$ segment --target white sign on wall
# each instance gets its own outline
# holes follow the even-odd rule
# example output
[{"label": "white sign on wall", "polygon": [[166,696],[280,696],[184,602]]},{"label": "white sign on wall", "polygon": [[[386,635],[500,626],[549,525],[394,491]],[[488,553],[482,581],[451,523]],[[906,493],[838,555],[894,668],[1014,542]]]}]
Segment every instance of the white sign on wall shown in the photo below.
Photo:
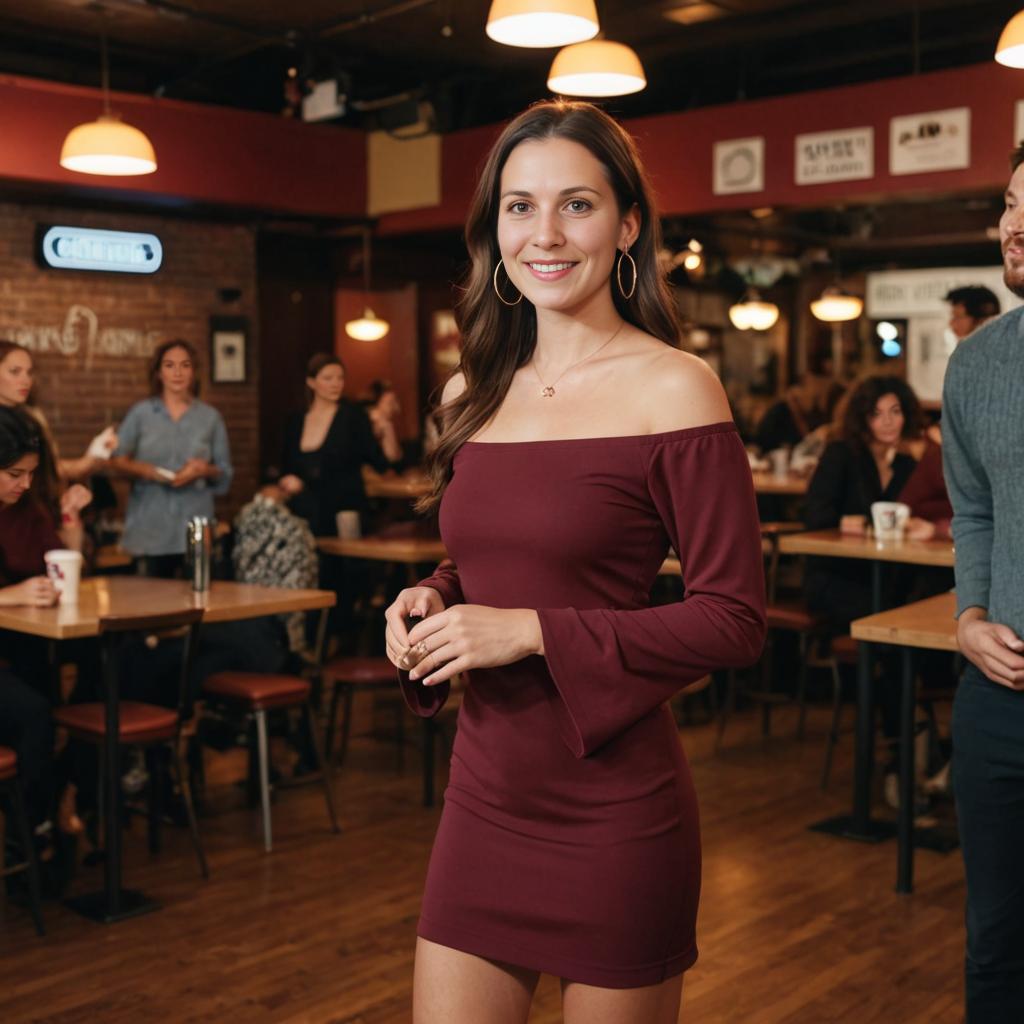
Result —
[{"label": "white sign on wall", "polygon": [[891,118],[890,123],[890,174],[898,175],[966,168],[970,165],[970,109],[965,107]]},{"label": "white sign on wall", "polygon": [[858,128],[797,135],[795,142],[795,182],[799,185],[816,184],[825,182],[869,179],[874,176],[873,128],[869,126]]},{"label": "white sign on wall", "polygon": [[874,319],[928,316],[949,319],[949,308],[943,297],[955,288],[974,285],[985,286],[995,293],[1004,312],[1021,304],[1020,300],[1007,289],[1003,281],[1003,268],[999,266],[939,268],[874,272],[867,275],[866,299],[865,307],[867,316]]},{"label": "white sign on wall", "polygon": [[765,143],[764,136],[715,142],[713,152],[713,191],[715,195],[757,192],[764,190],[764,165]]},{"label": "white sign on wall", "polygon": [[1016,147],[1022,142],[1024,142],[1024,100],[1017,100],[1015,106],[1014,131],[1012,143],[1012,147]]},{"label": "white sign on wall", "polygon": [[53,226],[46,231],[41,242],[41,258],[46,265],[56,269],[65,269],[144,274],[156,273],[162,262],[162,246],[158,237],[152,234],[63,226]]}]

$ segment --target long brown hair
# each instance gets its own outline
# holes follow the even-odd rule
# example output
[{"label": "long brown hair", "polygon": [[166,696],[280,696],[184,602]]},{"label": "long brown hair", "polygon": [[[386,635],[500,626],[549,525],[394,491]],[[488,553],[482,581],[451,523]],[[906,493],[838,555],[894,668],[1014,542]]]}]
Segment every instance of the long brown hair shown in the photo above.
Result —
[{"label": "long brown hair", "polygon": [[[459,371],[465,376],[465,390],[445,408],[442,436],[428,463],[433,490],[416,505],[421,513],[435,510],[451,477],[453,458],[460,447],[489,421],[502,403],[516,371],[531,359],[536,343],[536,311],[528,300],[509,307],[501,302],[493,289],[492,278],[500,256],[497,238],[500,178],[509,155],[520,143],[558,138],[581,144],[599,161],[613,190],[622,216],[636,206],[640,219],[639,234],[630,249],[636,268],[636,289],[628,301],[614,285],[611,290],[615,307],[622,319],[668,344],[678,348],[680,336],[672,301],[657,262],[661,232],[652,192],[632,138],[615,120],[590,103],[559,100],[537,102],[509,123],[490,151],[477,184],[467,220],[465,238],[471,261],[455,311],[461,335]],[[627,285],[632,275],[628,267],[622,272]]]}]

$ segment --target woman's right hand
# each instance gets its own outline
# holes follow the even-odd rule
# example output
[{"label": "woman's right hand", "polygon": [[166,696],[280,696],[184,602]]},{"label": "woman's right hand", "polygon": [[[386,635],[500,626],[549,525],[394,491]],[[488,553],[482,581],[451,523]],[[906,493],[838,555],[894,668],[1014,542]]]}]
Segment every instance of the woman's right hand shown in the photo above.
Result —
[{"label": "woman's right hand", "polygon": [[301,492],[304,488],[304,484],[301,478],[294,474],[287,474],[278,480],[278,485],[288,496],[293,496]]},{"label": "woman's right hand", "polygon": [[17,584],[4,588],[1,592],[5,604],[44,608],[51,607],[56,604],[59,596],[51,580],[46,576],[35,576],[27,579]]},{"label": "woman's right hand", "polygon": [[417,658],[409,658],[408,634],[405,625],[405,619],[409,617],[424,618],[444,611],[445,606],[438,591],[429,587],[415,587],[402,590],[385,614],[386,624],[386,653],[393,664],[402,669],[410,669],[415,665]]},{"label": "woman's right hand", "polygon": [[839,529],[842,534],[861,536],[866,536],[867,518],[863,515],[843,515],[840,520]]}]

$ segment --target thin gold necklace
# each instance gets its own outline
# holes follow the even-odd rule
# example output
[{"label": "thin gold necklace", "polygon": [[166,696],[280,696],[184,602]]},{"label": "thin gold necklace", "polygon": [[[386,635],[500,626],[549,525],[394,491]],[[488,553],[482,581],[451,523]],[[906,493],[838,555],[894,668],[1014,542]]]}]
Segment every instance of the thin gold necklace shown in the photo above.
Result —
[{"label": "thin gold necklace", "polygon": [[538,379],[542,386],[541,396],[546,398],[556,396],[555,385],[572,369],[594,357],[609,345],[617,336],[625,325],[624,319],[607,340],[591,353],[566,367],[550,385],[545,383],[536,366],[535,360],[531,360],[531,364]]}]

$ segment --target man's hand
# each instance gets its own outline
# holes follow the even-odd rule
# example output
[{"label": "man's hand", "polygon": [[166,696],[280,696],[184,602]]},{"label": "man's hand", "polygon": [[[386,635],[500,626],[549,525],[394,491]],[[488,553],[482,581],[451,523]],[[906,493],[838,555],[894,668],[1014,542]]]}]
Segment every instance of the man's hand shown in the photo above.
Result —
[{"label": "man's hand", "polygon": [[965,610],[958,619],[957,638],[962,653],[991,680],[1015,690],[1024,690],[1024,643],[1008,626],[987,621],[985,609],[975,607]]}]

